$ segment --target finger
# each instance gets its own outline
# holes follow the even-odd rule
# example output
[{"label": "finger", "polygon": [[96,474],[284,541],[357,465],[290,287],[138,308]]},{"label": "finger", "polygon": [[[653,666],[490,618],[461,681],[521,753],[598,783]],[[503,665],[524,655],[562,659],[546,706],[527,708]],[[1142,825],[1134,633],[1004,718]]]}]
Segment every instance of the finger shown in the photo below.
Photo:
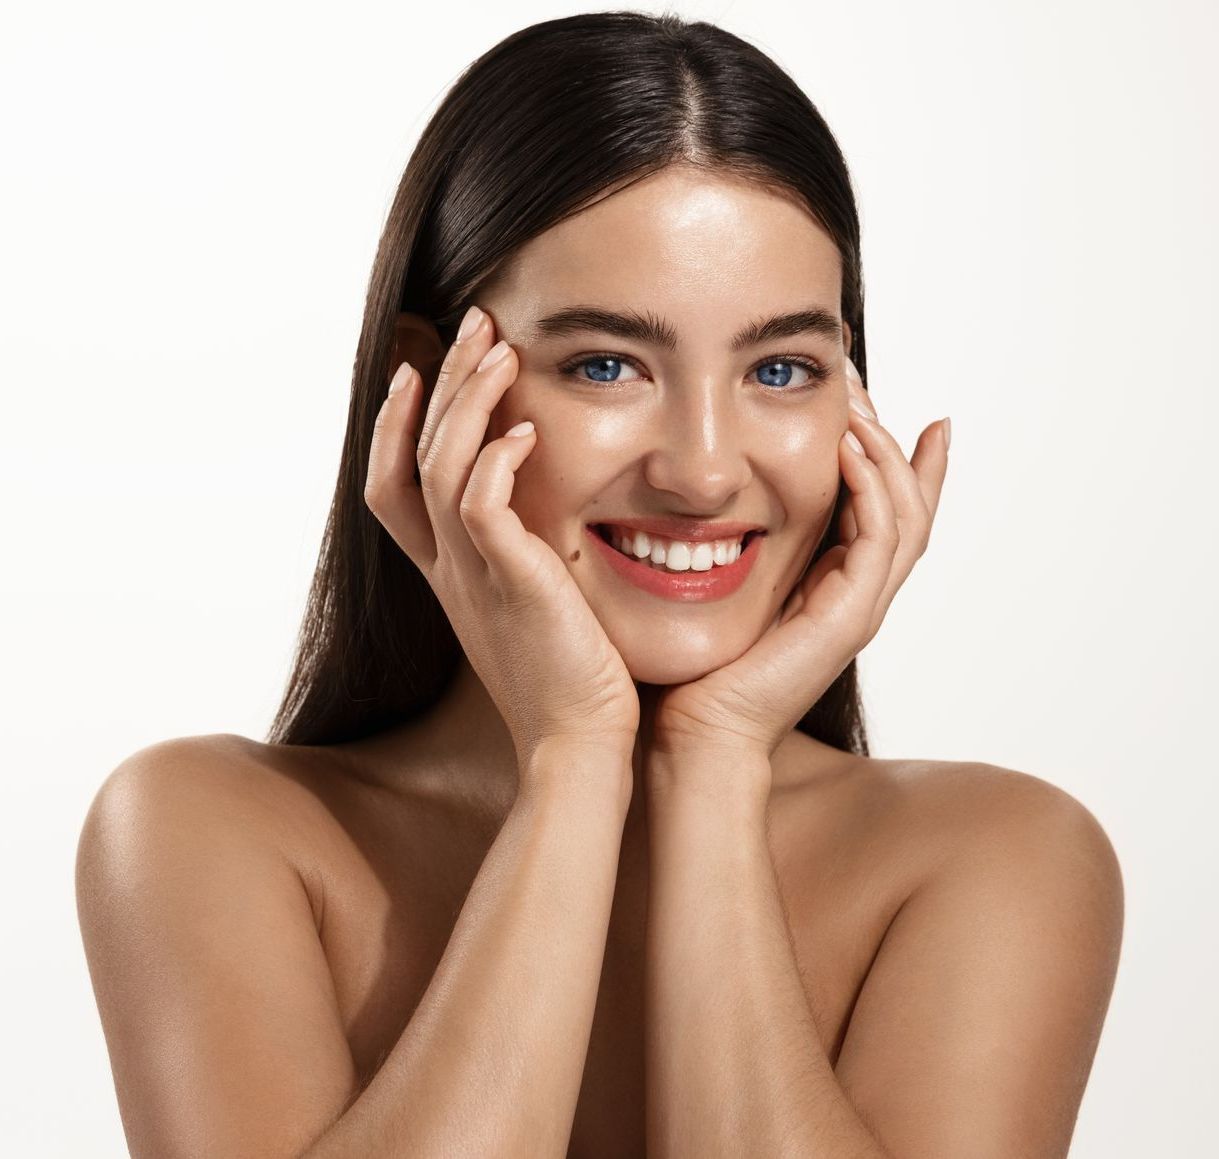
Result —
[{"label": "finger", "polygon": [[[755,649],[763,647],[778,671],[801,672],[794,685],[800,695],[824,677],[831,681],[874,634],[874,612],[890,574],[898,543],[895,513],[879,468],[862,453],[852,448],[845,432],[840,442],[840,460],[843,478],[849,488],[856,515],[857,533],[850,545],[836,545],[824,554],[801,581],[803,600],[792,604],[799,609],[773,638],[754,645]],[[826,663],[835,669],[827,675],[824,670]],[[810,650],[810,640],[816,640],[816,647]]]},{"label": "finger", "polygon": [[869,410],[872,415],[876,417],[876,409],[869,392],[863,383],[860,375],[852,360],[848,356],[845,366],[848,385],[849,397],[856,399]]},{"label": "finger", "polygon": [[929,516],[933,522],[939,504],[948,461],[947,419],[942,419],[925,429],[920,436],[911,459]]},{"label": "finger", "polygon": [[[876,605],[869,637],[877,632],[893,600],[927,546],[946,466],[946,450],[941,439],[936,442],[938,424],[932,424],[921,433],[912,460],[907,464],[899,444],[878,423],[856,416],[859,437],[874,457],[883,458],[882,469],[886,471],[886,484],[893,496],[900,541],[885,587]],[[929,509],[927,500],[928,492],[933,492]]]},{"label": "finger", "polygon": [[435,538],[420,488],[414,477],[415,447],[413,433],[417,426],[422,394],[422,377],[407,363],[403,363],[395,374],[374,423],[364,495],[366,503],[403,551],[426,575],[436,557]]},{"label": "finger", "polygon": [[524,585],[531,577],[523,568],[531,553],[531,536],[510,504],[516,473],[536,445],[537,433],[532,423],[519,423],[503,436],[487,444],[478,455],[459,505],[459,513],[473,544],[485,561],[492,576],[504,591]]},{"label": "finger", "polygon": [[487,315],[476,306],[471,306],[464,316],[455,341],[446,354],[440,368],[428,402],[427,411],[419,437],[417,451],[417,460],[420,466],[430,447],[436,430],[455,394],[485,354],[490,344],[493,329]]},{"label": "finger", "polygon": [[504,352],[495,362],[485,363],[468,376],[453,396],[435,430],[433,440],[420,466],[423,495],[437,533],[452,543],[456,552],[462,550],[458,545],[469,540],[458,508],[467,488],[474,463],[485,440],[492,413],[505,391],[515,379],[519,364],[513,349],[504,342]]},{"label": "finger", "polygon": [[840,513],[839,530],[839,542],[844,545],[849,545],[854,539],[857,534],[857,528],[849,496],[844,502]]},{"label": "finger", "polygon": [[843,559],[849,549],[846,545],[838,544],[826,551],[816,562],[798,586],[797,598],[793,599],[790,608],[783,618],[784,622],[803,611],[810,595],[817,590],[824,581],[829,572],[841,568]]},{"label": "finger", "polygon": [[[850,490],[856,525],[856,534],[842,561],[842,574],[849,590],[845,593],[853,614],[870,618],[888,579],[899,544],[899,536],[895,508],[879,466],[870,459],[865,451],[858,451],[850,444],[849,429],[840,441],[839,447],[842,475]],[[808,606],[813,608],[815,601],[810,600]]]},{"label": "finger", "polygon": [[858,534],[849,545],[835,545],[820,558],[801,583],[805,597],[799,609],[782,628],[754,646],[770,672],[785,674],[783,686],[791,689],[787,717],[798,719],[874,635],[874,612],[889,576],[898,544],[896,516],[879,467],[851,446],[846,431],[839,443],[841,474],[850,490]]},{"label": "finger", "polygon": [[931,522],[917,474],[896,439],[877,420],[863,415],[852,406],[850,410],[850,427],[863,445],[870,459],[878,465],[893,503],[899,532],[899,546],[895,561],[896,570],[908,572],[925,549]]},{"label": "finger", "polygon": [[[934,437],[930,427],[921,434],[909,463],[914,469],[925,507],[931,520],[935,517],[946,471],[946,459],[948,447],[948,419],[939,420],[943,445],[943,457],[936,457]],[[876,408],[853,362],[847,357],[846,362],[846,373],[849,397],[863,406],[878,423]],[[881,424],[881,430],[887,432]]]},{"label": "finger", "polygon": [[[871,398],[853,361],[848,356],[845,360],[845,375],[848,387],[848,400],[857,402],[868,411],[871,416],[876,417],[876,410]],[[849,495],[842,504],[839,522],[839,542],[844,545],[849,545],[858,533]]]}]

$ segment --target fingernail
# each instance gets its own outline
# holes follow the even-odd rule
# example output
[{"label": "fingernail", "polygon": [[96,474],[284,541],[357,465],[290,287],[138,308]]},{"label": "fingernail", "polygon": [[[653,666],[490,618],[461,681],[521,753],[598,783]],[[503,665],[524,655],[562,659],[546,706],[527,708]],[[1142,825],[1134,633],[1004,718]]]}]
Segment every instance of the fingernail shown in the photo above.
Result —
[{"label": "fingernail", "polygon": [[403,388],[409,378],[411,371],[411,365],[407,362],[403,362],[395,373],[389,386],[388,393],[392,395]]},{"label": "fingernail", "polygon": [[944,433],[946,449],[950,446],[951,440],[951,421],[950,417],[946,417],[943,421]]},{"label": "fingernail", "polygon": [[865,453],[862,445],[858,438],[849,429],[845,433],[845,438],[855,451],[861,454]]},{"label": "fingernail", "polygon": [[483,315],[482,311],[476,306],[471,306],[466,313],[459,329],[456,340],[459,343],[469,338],[475,331]]},{"label": "fingernail", "polygon": [[509,347],[506,341],[501,339],[491,348],[486,353],[478,365],[476,369],[480,371],[493,364],[501,360],[507,353]]},{"label": "fingernail", "polygon": [[508,436],[520,437],[529,433],[535,428],[533,422],[529,420],[524,420],[511,428],[504,433]]},{"label": "fingernail", "polygon": [[876,417],[875,413],[869,409],[858,397],[850,396],[850,404],[853,409],[868,420],[875,421]]}]

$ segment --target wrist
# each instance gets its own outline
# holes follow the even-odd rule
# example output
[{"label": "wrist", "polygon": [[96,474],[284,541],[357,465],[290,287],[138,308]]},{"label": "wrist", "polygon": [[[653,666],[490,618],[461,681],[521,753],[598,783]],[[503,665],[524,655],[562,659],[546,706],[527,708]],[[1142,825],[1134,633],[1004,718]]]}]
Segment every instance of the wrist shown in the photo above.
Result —
[{"label": "wrist", "polygon": [[704,802],[718,808],[738,809],[745,812],[765,815],[773,782],[773,771],[768,754],[754,750],[718,747],[690,748],[649,753],[645,764],[648,804],[663,808],[669,803]]},{"label": "wrist", "polygon": [[625,819],[634,787],[631,753],[585,741],[549,740],[537,745],[518,759],[518,798],[572,801],[577,805],[586,804],[600,812],[617,809]]}]

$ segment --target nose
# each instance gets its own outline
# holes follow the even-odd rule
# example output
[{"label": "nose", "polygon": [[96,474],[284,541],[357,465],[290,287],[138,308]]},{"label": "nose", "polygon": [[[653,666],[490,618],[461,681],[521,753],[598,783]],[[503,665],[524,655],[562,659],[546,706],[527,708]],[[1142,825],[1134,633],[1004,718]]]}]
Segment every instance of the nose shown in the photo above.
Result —
[{"label": "nose", "polygon": [[753,477],[746,445],[746,432],[729,385],[709,377],[699,384],[687,383],[668,393],[660,405],[652,430],[652,445],[645,457],[644,474],[649,485],[672,496],[673,504],[691,512],[712,513],[726,509],[735,493],[743,489]]}]

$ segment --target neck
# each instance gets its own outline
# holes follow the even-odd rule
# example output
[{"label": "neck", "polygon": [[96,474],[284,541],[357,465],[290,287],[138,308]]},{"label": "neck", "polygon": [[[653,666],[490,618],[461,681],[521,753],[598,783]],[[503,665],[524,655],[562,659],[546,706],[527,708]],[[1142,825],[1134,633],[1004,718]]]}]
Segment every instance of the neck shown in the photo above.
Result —
[{"label": "neck", "polygon": [[[426,715],[412,725],[412,743],[448,768],[467,770],[473,774],[507,806],[515,796],[518,780],[517,755],[511,734],[493,699],[466,657],[462,655],[451,683],[441,698]],[[645,791],[645,747],[655,701],[656,686],[638,685],[641,699],[641,723],[631,760],[634,783],[631,812],[633,820]]]},{"label": "neck", "polygon": [[[445,776],[471,778],[497,811],[507,812],[516,796],[518,784],[517,757],[511,733],[482,681],[463,654],[451,684],[429,712],[401,729],[381,734],[370,742],[386,767],[400,760],[406,767],[428,767]],[[640,703],[640,724],[631,760],[634,784],[626,826],[628,837],[646,827],[646,757],[661,686],[636,682]],[[794,731],[772,757],[776,789],[786,781],[785,769],[796,778],[806,777],[815,764],[842,759],[843,753]]]}]

